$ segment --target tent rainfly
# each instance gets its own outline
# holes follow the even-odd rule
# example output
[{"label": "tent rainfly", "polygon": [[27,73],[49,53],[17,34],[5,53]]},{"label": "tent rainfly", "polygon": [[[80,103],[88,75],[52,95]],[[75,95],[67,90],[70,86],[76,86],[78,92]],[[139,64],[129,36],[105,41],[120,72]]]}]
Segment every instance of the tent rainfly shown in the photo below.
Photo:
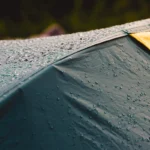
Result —
[{"label": "tent rainfly", "polygon": [[0,150],[150,150],[150,50],[150,19],[145,20],[99,30],[82,33],[45,38],[21,40],[0,41]]}]

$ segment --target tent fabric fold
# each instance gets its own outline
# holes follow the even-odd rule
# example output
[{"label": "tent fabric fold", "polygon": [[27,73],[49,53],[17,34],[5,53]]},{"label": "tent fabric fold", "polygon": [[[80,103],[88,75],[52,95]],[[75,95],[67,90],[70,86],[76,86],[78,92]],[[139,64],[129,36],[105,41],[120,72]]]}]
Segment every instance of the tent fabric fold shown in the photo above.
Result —
[{"label": "tent fabric fold", "polygon": [[3,93],[0,99],[0,150],[58,150],[130,150],[150,150],[150,102],[150,82],[150,56],[149,52],[144,50],[143,46],[142,46],[132,39],[130,34],[126,34],[126,35],[89,46],[71,54],[67,54],[64,58],[60,59],[49,65],[45,66],[40,70],[30,76],[15,86],[7,92]]}]

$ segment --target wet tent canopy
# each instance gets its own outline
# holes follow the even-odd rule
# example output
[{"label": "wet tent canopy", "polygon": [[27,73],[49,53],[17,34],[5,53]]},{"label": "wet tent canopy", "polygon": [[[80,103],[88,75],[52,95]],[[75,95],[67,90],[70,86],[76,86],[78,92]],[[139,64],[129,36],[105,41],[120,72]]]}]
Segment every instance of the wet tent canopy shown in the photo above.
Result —
[{"label": "wet tent canopy", "polygon": [[21,40],[11,41],[1,41],[0,44],[0,135],[0,149],[5,150],[49,150],[85,150],[150,150],[150,60],[149,43],[150,19],[114,27],[82,33],[78,33],[70,35],[38,39]]}]

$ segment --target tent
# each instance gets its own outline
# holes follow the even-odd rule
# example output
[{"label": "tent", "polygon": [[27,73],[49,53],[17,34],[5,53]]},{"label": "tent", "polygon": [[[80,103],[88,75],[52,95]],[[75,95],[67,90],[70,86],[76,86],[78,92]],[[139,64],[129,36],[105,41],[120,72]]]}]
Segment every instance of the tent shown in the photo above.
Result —
[{"label": "tent", "polygon": [[150,38],[150,20],[139,21],[109,28],[82,33],[78,33],[53,37],[35,39],[21,40],[0,41],[0,135],[0,150],[128,150],[150,150],[150,57],[149,46]]}]

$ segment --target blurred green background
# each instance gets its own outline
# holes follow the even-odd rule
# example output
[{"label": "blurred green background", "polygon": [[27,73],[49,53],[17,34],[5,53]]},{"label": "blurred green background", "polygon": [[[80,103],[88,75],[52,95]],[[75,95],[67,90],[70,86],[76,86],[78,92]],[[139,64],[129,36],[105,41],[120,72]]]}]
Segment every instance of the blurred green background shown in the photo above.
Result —
[{"label": "blurred green background", "polygon": [[40,33],[46,28],[50,25],[56,23],[63,27],[66,33],[71,33],[80,31],[84,31],[101,28],[133,21],[141,19],[149,18],[150,10],[150,0],[63,0],[13,0],[15,1],[9,0],[4,0],[0,7],[0,39],[11,37],[9,38],[23,37],[27,37],[36,34]]}]

